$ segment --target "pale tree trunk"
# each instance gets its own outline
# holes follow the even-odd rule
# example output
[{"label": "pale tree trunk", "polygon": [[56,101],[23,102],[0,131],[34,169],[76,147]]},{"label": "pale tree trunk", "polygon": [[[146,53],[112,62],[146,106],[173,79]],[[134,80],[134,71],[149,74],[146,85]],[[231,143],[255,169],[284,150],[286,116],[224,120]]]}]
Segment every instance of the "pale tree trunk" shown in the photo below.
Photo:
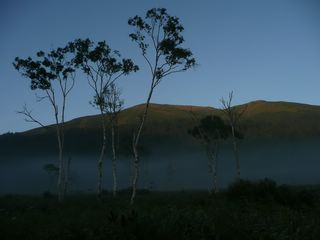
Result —
[{"label": "pale tree trunk", "polygon": [[66,95],[67,97],[66,89],[66,85],[63,87],[61,78],[59,76],[59,81],[61,89],[63,96],[62,108],[61,115],[61,122],[59,123],[58,111],[58,107],[54,102],[55,115],[57,127],[57,132],[59,148],[59,174],[58,181],[59,201],[63,202],[62,201],[64,200],[66,192],[66,180],[65,163],[63,158],[64,138],[64,125],[65,115]]},{"label": "pale tree trunk", "polygon": [[236,179],[240,180],[240,161],[239,157],[238,140],[236,136],[236,130],[239,130],[239,126],[240,120],[247,109],[247,105],[240,111],[233,107],[232,106],[233,92],[232,90],[229,94],[229,98],[230,99],[226,100],[223,98],[220,100],[223,106],[223,111],[227,118],[229,122],[231,127],[232,141],[233,149],[235,158],[236,170]]},{"label": "pale tree trunk", "polygon": [[237,179],[240,179],[240,162],[238,148],[238,143],[237,139],[235,135],[235,129],[233,125],[231,126],[232,130],[232,134],[233,148],[235,157],[236,165],[236,175]]},{"label": "pale tree trunk", "polygon": [[112,163],[113,181],[113,196],[116,197],[117,193],[117,177],[116,158],[116,154],[115,137],[115,127],[113,122],[111,123],[112,125],[111,133],[112,135],[112,155],[113,153]]},{"label": "pale tree trunk", "polygon": [[218,192],[217,175],[217,164],[218,152],[212,151],[212,150],[208,148],[207,151],[208,158],[209,162],[209,171],[212,176],[212,187],[210,193],[216,193]]},{"label": "pale tree trunk", "polygon": [[59,161],[58,166],[59,164],[58,180],[58,184],[57,182],[58,188],[58,199],[61,203],[64,199],[63,183],[64,181],[64,170],[63,153],[63,148],[61,136],[59,124],[58,123],[56,127],[57,131],[57,135],[59,150]]},{"label": "pale tree trunk", "polygon": [[59,202],[62,202],[64,199],[64,193],[63,188],[64,188],[63,184],[64,180],[64,172],[63,153],[63,138],[61,126],[59,122],[58,112],[58,108],[56,104],[55,106],[54,94],[53,96],[52,105],[53,105],[55,116],[56,125],[56,129],[58,144],[59,151],[58,160],[58,165],[59,169],[58,174],[58,180],[57,184],[58,192],[58,198]]},{"label": "pale tree trunk", "polygon": [[153,80],[152,83],[148,97],[145,107],[137,133],[134,137],[133,140],[133,146],[134,160],[133,165],[134,171],[132,183],[132,193],[130,203],[133,204],[134,204],[135,199],[136,195],[137,185],[139,177],[139,157],[138,146],[140,137],[144,124],[145,123],[149,107],[150,102],[152,95],[154,87],[153,84]]},{"label": "pale tree trunk", "polygon": [[66,195],[68,190],[69,184],[69,175],[70,171],[71,157],[69,156],[66,163],[64,179],[64,196]]},{"label": "pale tree trunk", "polygon": [[104,114],[102,110],[103,109],[100,109],[101,113],[102,127],[103,139],[102,146],[100,154],[98,161],[97,167],[98,169],[98,182],[97,191],[98,197],[101,197],[102,191],[102,186],[103,168],[103,161],[105,153],[106,145],[106,128],[104,118]]}]

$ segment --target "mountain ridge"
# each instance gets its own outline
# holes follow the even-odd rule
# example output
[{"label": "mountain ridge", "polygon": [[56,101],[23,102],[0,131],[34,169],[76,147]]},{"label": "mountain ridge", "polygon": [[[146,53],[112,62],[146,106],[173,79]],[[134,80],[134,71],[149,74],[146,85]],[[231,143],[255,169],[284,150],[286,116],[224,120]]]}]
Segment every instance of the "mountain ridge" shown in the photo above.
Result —
[{"label": "mountain ridge", "polygon": [[[235,106],[235,108],[240,110],[246,108],[241,124],[245,139],[260,139],[299,138],[316,137],[320,136],[320,106],[298,103],[279,101],[270,102],[272,101],[257,100],[249,103]],[[223,112],[219,109],[212,107],[202,106],[161,104],[151,103],[146,123],[142,133],[142,140],[141,144],[162,143],[172,142],[182,144],[186,143],[191,144],[196,141],[188,134],[188,130],[192,128],[197,124],[191,112],[199,119],[207,115],[218,115],[223,117]],[[72,148],[77,149],[79,146],[84,149],[100,145],[101,139],[101,120],[99,115],[91,115],[73,119],[65,123],[64,129],[66,138]],[[10,148],[12,144],[23,145],[27,149],[33,146],[40,146],[44,149],[56,144],[55,130],[52,125],[45,128],[37,128],[18,133],[0,135],[0,149]],[[138,105],[124,109],[119,116],[119,127],[122,142],[130,146],[132,135],[136,128],[145,104]]]},{"label": "mountain ridge", "polygon": [[[267,114],[283,112],[299,112],[303,111],[305,112],[312,111],[315,113],[320,113],[320,106],[302,103],[281,101],[273,101],[257,100],[250,102],[233,106],[239,109],[245,107],[247,108],[245,115],[245,117],[249,115],[258,114],[262,113]],[[181,105],[150,103],[150,112],[157,111],[163,113],[168,113],[174,110],[183,111],[188,114],[191,111],[200,111],[209,112],[212,114],[216,114],[221,115],[221,109],[213,107],[207,106]],[[129,107],[123,110],[120,115],[138,113],[139,111],[143,111],[145,104],[143,103]],[[99,118],[99,114],[91,115],[78,117],[70,120],[66,122],[66,125],[80,121],[89,121],[93,119]],[[20,133],[30,132],[36,129],[41,129],[41,127],[28,130]]]}]

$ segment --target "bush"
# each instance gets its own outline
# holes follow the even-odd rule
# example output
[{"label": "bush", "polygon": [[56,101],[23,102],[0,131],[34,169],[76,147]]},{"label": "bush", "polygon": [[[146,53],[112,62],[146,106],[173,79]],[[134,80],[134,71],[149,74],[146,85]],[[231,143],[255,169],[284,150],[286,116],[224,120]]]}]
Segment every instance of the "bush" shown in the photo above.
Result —
[{"label": "bush", "polygon": [[239,180],[233,183],[228,187],[227,192],[226,192],[228,197],[232,199],[244,199],[256,201],[273,201],[277,191],[277,185],[275,181],[266,178],[262,180],[254,182],[253,181],[245,180]]},{"label": "bush", "polygon": [[239,200],[254,201],[268,203],[278,203],[286,206],[295,208],[304,206],[309,207],[314,206],[316,199],[315,193],[311,190],[301,190],[284,185],[278,186],[275,181],[266,178],[262,180],[256,181],[243,180],[239,180],[231,184],[228,188],[226,192],[228,198],[235,200]]}]

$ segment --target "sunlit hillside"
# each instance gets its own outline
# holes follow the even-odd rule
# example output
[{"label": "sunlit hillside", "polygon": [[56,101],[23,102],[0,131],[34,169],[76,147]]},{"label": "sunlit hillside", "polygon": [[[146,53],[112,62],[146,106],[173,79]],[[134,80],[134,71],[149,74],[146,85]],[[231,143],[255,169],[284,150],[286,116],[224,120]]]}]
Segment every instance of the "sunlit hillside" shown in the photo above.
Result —
[{"label": "sunlit hillside", "polygon": [[[320,136],[320,107],[297,103],[279,102],[255,101],[247,104],[236,106],[241,112],[244,107],[247,109],[240,124],[246,140],[267,139],[271,139],[306,138]],[[222,110],[210,107],[151,104],[150,111],[147,119],[147,123],[143,131],[142,145],[173,143],[182,144],[191,144],[195,142],[188,133],[189,129],[196,125],[198,120],[209,114],[223,116]],[[101,137],[100,133],[101,123],[101,118],[98,114],[93,116],[87,116],[71,120],[65,124],[66,148],[70,147],[74,151],[92,150],[97,148],[100,144]],[[1,152],[6,151],[16,145],[18,145],[28,150],[34,151],[31,146],[38,146],[38,151],[56,150],[55,128],[51,126],[44,128],[37,128],[25,132],[12,134],[7,134],[0,136],[1,148]],[[129,150],[132,139],[132,135],[136,128],[138,120],[142,113],[143,109],[143,105],[138,105],[122,111],[119,118],[119,127],[120,131],[119,135],[125,149]]]}]

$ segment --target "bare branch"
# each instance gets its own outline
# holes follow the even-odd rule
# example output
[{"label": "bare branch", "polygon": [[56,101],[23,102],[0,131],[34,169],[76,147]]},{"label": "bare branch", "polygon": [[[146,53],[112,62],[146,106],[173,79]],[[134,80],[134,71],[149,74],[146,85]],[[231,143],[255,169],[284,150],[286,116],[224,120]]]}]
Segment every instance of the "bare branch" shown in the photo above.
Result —
[{"label": "bare branch", "polygon": [[50,98],[47,96],[39,96],[36,92],[35,97],[36,95],[36,100],[37,102],[41,102],[42,100]]},{"label": "bare branch", "polygon": [[71,73],[71,81],[72,79],[71,85],[68,89],[66,93],[67,96],[73,88],[75,84],[75,74]]},{"label": "bare branch", "polygon": [[225,114],[227,116],[229,123],[235,127],[238,127],[239,123],[246,111],[248,106],[246,104],[244,107],[241,111],[237,108],[233,106],[232,105],[233,96],[233,92],[232,90],[229,94],[228,99],[226,100],[222,97],[220,100],[220,101],[222,105],[222,109],[221,109]]},{"label": "bare branch", "polygon": [[184,69],[179,69],[177,70],[171,71],[163,75],[163,77],[165,77],[174,73],[183,72],[186,70]]},{"label": "bare branch", "polygon": [[149,67],[152,75],[154,75],[154,71],[155,72],[150,61],[146,56],[147,55],[143,54],[142,55],[148,64]]},{"label": "bare branch", "polygon": [[32,110],[29,110],[26,105],[27,104],[23,105],[22,109],[23,110],[15,112],[18,114],[21,114],[25,116],[27,118],[23,119],[27,122],[31,122],[39,124],[42,127],[47,127],[44,125],[39,121],[35,119],[32,115]]},{"label": "bare branch", "polygon": [[153,44],[154,48],[157,49],[158,44],[158,40],[157,38],[157,42],[154,35],[155,26],[156,24],[156,20],[153,20],[152,23],[152,29],[150,37],[151,37]]}]

